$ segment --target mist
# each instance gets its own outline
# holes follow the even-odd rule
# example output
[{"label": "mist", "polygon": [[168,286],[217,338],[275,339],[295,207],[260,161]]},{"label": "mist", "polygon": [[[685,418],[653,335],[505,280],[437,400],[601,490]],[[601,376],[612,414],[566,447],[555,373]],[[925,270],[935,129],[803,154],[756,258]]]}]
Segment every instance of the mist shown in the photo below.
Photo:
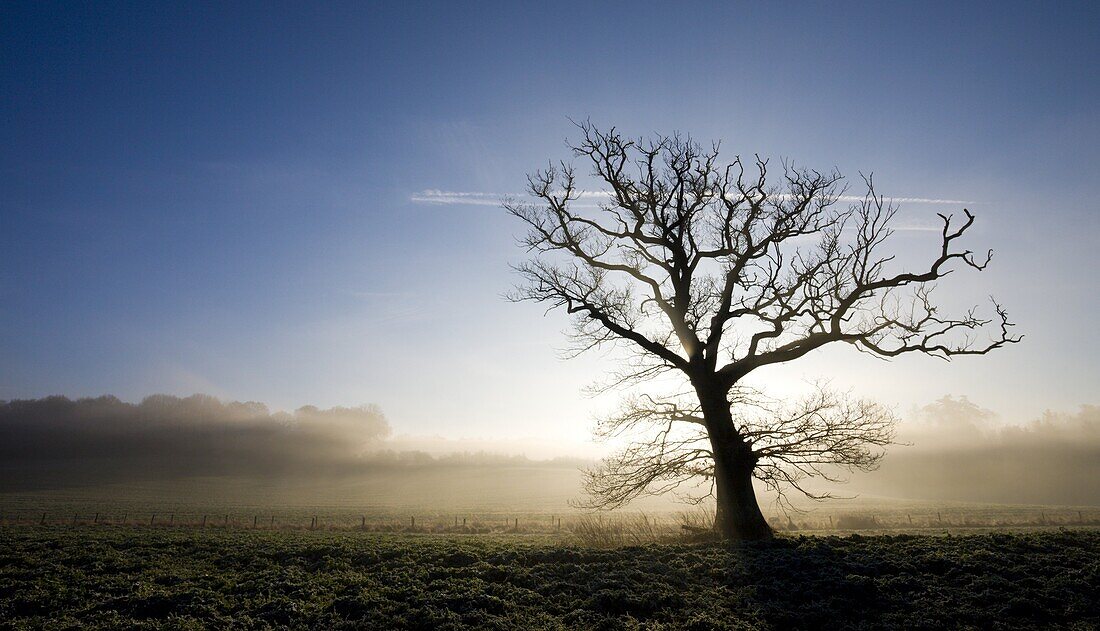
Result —
[{"label": "mist", "polygon": [[271,412],[264,404],[253,402],[225,402],[202,394],[185,398],[155,394],[134,405],[110,396],[72,400],[61,396],[0,402],[0,487],[6,490],[108,482],[118,480],[142,480],[207,475],[240,475],[283,476],[307,471],[330,472],[346,468],[365,452],[377,447],[392,431],[382,412],[375,406],[321,409],[307,405],[291,413]]},{"label": "mist", "polygon": [[964,396],[947,396],[912,411],[899,426],[898,439],[902,444],[891,447],[879,470],[853,478],[851,489],[891,497],[1002,503],[1080,505],[1099,505],[1100,499],[1100,406],[1083,405],[1075,412],[1046,412],[1039,418],[1015,424],[1005,422]]},{"label": "mist", "polygon": [[62,396],[0,402],[0,490],[9,491],[91,485],[105,483],[229,476],[303,485],[318,484],[332,477],[367,476],[383,470],[481,466],[521,466],[531,462],[521,455],[458,452],[432,455],[415,449],[415,443],[407,439],[391,445],[392,428],[378,406],[319,408],[307,405],[292,412],[273,412],[258,402],[225,402],[210,396],[198,394],[183,398],[166,395],[151,395],[135,405],[110,396],[72,400]]},{"label": "mist", "polygon": [[[272,411],[263,403],[228,401],[201,394],[185,397],[152,395],[135,404],[110,396],[72,400],[61,396],[0,402],[0,491],[11,492],[151,481],[184,481],[202,478],[227,478],[284,489],[278,499],[323,495],[334,502],[346,494],[405,504],[424,502],[441,505],[501,502],[534,506],[544,501],[561,507],[581,493],[579,469],[592,463],[591,459],[563,457],[535,461],[517,452],[521,445],[489,441],[466,441],[398,436],[378,406],[319,408],[307,405],[291,412]],[[1006,423],[965,396],[947,396],[902,415],[897,445],[891,447],[878,470],[853,476],[849,484],[834,490],[839,495],[869,495],[894,498],[1023,504],[1100,505],[1100,406],[1086,405],[1073,412],[1048,412],[1036,419],[1018,424]],[[645,501],[635,506],[673,508],[673,503]]]}]

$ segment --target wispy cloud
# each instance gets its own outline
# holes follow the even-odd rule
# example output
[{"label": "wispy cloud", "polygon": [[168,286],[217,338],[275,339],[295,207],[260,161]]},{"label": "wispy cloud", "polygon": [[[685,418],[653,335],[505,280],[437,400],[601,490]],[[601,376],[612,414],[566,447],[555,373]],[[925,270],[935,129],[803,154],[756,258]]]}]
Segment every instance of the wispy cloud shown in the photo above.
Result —
[{"label": "wispy cloud", "polygon": [[[938,204],[939,205],[969,205],[980,204],[984,202],[962,200],[915,197],[885,197],[886,200],[896,203]],[[864,198],[860,196],[855,196],[845,195],[837,198],[842,201],[858,201]]]},{"label": "wispy cloud", "polygon": [[410,201],[421,203],[441,205],[467,205],[490,206],[500,206],[502,198],[509,195],[484,192],[456,192],[433,189],[426,189],[410,196]]},{"label": "wispy cloud", "polygon": [[[436,189],[425,189],[410,196],[410,201],[423,204],[444,205],[500,206],[502,199],[508,198],[522,200],[531,198],[528,194],[463,191],[447,191]],[[974,205],[982,202],[953,199],[918,197],[886,197],[887,201],[897,203],[943,205]],[[585,191],[578,194],[580,199],[606,199],[610,193],[604,191]],[[840,202],[856,202],[862,200],[863,196],[844,195],[837,197]],[[594,207],[596,204],[579,204],[580,207]]]}]

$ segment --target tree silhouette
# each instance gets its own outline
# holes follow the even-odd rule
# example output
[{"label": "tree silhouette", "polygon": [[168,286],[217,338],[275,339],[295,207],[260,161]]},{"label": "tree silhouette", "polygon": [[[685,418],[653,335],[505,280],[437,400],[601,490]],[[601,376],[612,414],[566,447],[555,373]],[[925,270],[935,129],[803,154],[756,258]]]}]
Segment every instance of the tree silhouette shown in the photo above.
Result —
[{"label": "tree silhouette", "polygon": [[985,269],[993,252],[978,256],[957,246],[975,218],[967,209],[961,222],[943,214],[939,251],[923,271],[888,271],[894,257],[880,254],[897,208],[877,193],[870,177],[863,178],[867,193],[847,207],[843,176],[784,165],[781,177],[770,179],[767,160],[719,162],[719,144],[707,148],[678,135],[632,140],[586,122],[578,125],[583,137],[573,153],[592,162],[595,177],[608,188],[599,206],[579,202],[591,195],[579,189],[573,167],[564,162],[528,176],[528,191],[536,203],[505,200],[504,207],[529,228],[523,243],[533,257],[515,268],[524,279],[511,298],[544,303],[574,315],[572,353],[617,344],[631,353],[607,386],[633,386],[671,372],[683,378],[686,392],[668,397],[643,396],[628,400],[621,413],[600,427],[607,434],[649,423],[658,431],[652,439],[632,445],[587,474],[594,505],[618,506],[641,494],[668,491],[690,478],[710,478],[717,505],[715,528],[724,538],[758,539],[772,536],[758,505],[752,482],[755,477],[776,489],[797,488],[806,476],[830,475],[831,467],[872,468],[892,435],[890,415],[880,407],[822,390],[793,405],[776,405],[743,386],[744,377],[763,366],[794,361],[827,344],[842,342],[884,359],[915,352],[941,357],[984,354],[1021,338],[1011,335],[1007,312],[993,300],[994,318],[982,318],[976,308],[957,316],[944,316],[932,301],[932,283],[959,268]]}]

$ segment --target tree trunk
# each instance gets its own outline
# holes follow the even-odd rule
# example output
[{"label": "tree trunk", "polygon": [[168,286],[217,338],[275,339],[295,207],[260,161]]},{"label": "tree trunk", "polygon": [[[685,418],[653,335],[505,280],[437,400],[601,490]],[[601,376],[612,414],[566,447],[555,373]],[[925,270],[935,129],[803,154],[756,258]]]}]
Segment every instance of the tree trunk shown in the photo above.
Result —
[{"label": "tree trunk", "polygon": [[[724,539],[741,540],[756,540],[772,538],[772,531],[761,512],[752,483],[753,461],[735,452],[740,451],[748,452],[748,448],[722,448],[712,439],[712,448],[715,452],[715,477],[717,501],[715,528]],[[725,456],[719,456],[720,452],[725,452]]]},{"label": "tree trunk", "polygon": [[761,540],[772,538],[772,531],[761,512],[752,483],[756,459],[748,444],[736,434],[725,393],[717,394],[711,391],[704,396],[703,391],[699,393],[714,460],[714,469],[717,505],[714,528],[724,540]]}]

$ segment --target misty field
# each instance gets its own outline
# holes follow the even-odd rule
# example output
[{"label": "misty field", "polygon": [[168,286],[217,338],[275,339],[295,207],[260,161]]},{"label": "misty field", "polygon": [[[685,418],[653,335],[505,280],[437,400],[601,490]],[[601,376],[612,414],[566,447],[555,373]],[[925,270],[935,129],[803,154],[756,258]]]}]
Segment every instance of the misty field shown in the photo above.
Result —
[{"label": "misty field", "polygon": [[[378,471],[369,477],[319,482],[310,478],[297,485],[226,477],[192,478],[186,480],[141,482],[0,493],[0,525],[161,526],[280,530],[333,530],[389,532],[569,534],[593,519],[630,528],[644,518],[649,536],[627,537],[619,543],[639,543],[679,535],[682,525],[706,526],[713,516],[703,509],[677,503],[666,497],[642,498],[629,509],[594,516],[569,506],[577,494],[579,472],[574,466],[545,466],[427,467],[420,471]],[[992,531],[1021,532],[1062,528],[1100,528],[1100,506],[1035,505],[917,500],[863,496],[797,504],[799,509],[785,512],[772,503],[765,505],[765,515],[775,530],[791,534],[967,534]]]},{"label": "misty field", "polygon": [[1100,621],[1100,533],[1088,530],[958,536],[784,537],[764,544],[676,544],[604,549],[579,546],[546,536],[435,536],[321,532],[8,526],[0,530],[0,627],[14,629],[61,628],[364,628],[605,629],[976,628],[1096,628]]}]

